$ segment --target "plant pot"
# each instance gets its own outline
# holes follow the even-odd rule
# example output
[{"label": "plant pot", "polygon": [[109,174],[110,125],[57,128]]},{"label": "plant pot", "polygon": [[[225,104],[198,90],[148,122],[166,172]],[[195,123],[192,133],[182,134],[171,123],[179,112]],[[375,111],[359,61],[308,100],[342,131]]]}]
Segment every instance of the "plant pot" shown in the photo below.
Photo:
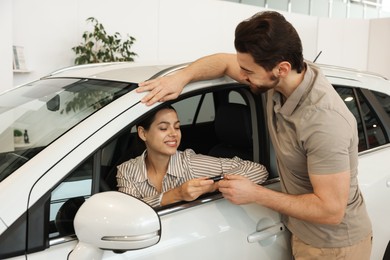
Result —
[{"label": "plant pot", "polygon": [[23,143],[24,139],[23,140],[23,136],[14,136],[14,142],[15,144],[19,144]]}]

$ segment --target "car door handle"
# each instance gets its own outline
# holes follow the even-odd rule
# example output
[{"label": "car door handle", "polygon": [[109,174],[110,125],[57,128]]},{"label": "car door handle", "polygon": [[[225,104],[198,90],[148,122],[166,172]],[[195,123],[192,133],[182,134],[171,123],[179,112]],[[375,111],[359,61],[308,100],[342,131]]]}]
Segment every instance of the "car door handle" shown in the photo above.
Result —
[{"label": "car door handle", "polygon": [[280,222],[280,223],[277,224],[258,231],[251,234],[247,237],[247,241],[250,243],[252,243],[267,239],[273,236],[276,236],[285,230],[285,228],[284,224]]}]

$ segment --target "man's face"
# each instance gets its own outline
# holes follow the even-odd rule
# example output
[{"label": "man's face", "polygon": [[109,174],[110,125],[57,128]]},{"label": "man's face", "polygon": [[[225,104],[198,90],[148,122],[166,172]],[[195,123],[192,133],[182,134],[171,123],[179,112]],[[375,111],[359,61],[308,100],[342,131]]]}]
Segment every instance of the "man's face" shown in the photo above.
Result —
[{"label": "man's face", "polygon": [[271,71],[267,71],[262,67],[255,63],[254,58],[249,54],[245,53],[241,53],[237,52],[237,60],[240,66],[241,70],[241,74],[244,80],[249,83],[251,91],[256,94],[260,94],[270,89],[277,87],[280,81],[280,78],[277,72],[278,71],[274,72],[275,68]]}]

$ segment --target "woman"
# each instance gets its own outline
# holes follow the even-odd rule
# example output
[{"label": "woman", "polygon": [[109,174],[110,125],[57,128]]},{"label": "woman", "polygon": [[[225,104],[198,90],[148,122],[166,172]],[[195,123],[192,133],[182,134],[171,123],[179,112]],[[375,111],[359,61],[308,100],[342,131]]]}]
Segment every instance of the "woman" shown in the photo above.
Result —
[{"label": "woman", "polygon": [[218,189],[218,183],[209,178],[226,174],[244,175],[255,183],[262,183],[267,179],[268,173],[266,169],[263,165],[249,161],[245,161],[237,157],[232,159],[222,158],[218,158],[195,153],[193,150],[178,151],[181,139],[180,123],[175,109],[171,106],[164,106],[143,121],[137,125],[138,136],[146,144],[146,149],[141,156],[123,163],[116,168],[118,168],[117,179],[119,191],[126,193],[141,199],[153,207],[158,206],[162,206],[176,202],[183,201],[190,201],[194,200],[203,194],[214,191]]}]

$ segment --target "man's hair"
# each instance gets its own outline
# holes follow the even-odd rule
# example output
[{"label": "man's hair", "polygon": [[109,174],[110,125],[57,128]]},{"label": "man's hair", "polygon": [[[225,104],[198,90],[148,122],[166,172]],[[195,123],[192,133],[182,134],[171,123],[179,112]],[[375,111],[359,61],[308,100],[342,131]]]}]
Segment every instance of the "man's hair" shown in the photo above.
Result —
[{"label": "man's hair", "polygon": [[296,70],[299,74],[304,68],[304,63],[302,51],[302,46],[300,38],[294,27],[280,13],[271,11],[264,11],[257,14],[248,19],[241,22],[237,27],[235,33],[235,40],[234,42],[236,50],[241,53],[246,53],[251,55],[256,63],[268,71],[272,70],[277,64],[283,61],[288,61],[291,65],[293,70]]}]

